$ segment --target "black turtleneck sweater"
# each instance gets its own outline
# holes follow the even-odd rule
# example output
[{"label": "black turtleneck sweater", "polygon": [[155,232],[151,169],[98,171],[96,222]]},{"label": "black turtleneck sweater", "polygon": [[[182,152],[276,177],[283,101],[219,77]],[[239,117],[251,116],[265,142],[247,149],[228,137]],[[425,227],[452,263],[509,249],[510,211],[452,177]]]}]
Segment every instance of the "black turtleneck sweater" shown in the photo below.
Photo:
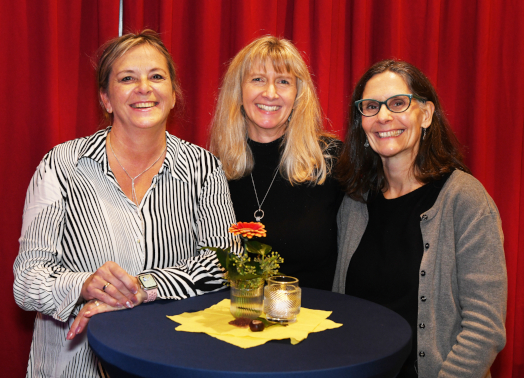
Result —
[{"label": "black turtleneck sweater", "polygon": [[[284,262],[279,269],[282,273],[299,279],[299,286],[331,290],[337,261],[337,229],[336,216],[343,197],[343,193],[337,181],[330,175],[322,185],[292,185],[278,174],[261,208],[265,214],[260,221],[265,225],[268,237],[258,239],[263,243],[268,244],[283,257]],[[269,143],[260,143],[248,140],[254,156],[255,166],[252,173],[259,201],[263,200],[280,161],[280,145],[282,138]],[[247,175],[241,179],[229,181],[229,186],[237,221],[248,222],[255,221],[254,213],[258,207],[251,176]],[[335,147],[331,153],[336,156]]]}]

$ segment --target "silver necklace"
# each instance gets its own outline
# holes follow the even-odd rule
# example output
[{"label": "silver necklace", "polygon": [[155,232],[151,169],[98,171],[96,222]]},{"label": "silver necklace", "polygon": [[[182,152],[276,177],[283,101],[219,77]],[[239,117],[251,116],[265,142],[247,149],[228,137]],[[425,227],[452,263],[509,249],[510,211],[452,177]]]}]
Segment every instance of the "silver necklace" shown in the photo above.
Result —
[{"label": "silver necklace", "polygon": [[131,180],[132,186],[132,200],[136,205],[138,208],[138,203],[136,195],[135,186],[135,180],[155,165],[160,159],[163,156],[167,149],[167,142],[165,148],[161,154],[154,162],[154,163],[139,174],[133,178],[131,177],[127,171],[122,165],[119,161],[112,147],[110,134],[108,134],[108,139],[111,151],[117,162],[122,169]]},{"label": "silver necklace", "polygon": [[275,171],[275,173],[270,185],[261,203],[260,204],[252,173],[250,174],[251,176],[252,182],[256,197],[258,206],[258,209],[254,212],[254,216],[257,222],[259,222],[264,216],[264,212],[261,208],[269,192],[276,177],[278,173],[278,166]]}]

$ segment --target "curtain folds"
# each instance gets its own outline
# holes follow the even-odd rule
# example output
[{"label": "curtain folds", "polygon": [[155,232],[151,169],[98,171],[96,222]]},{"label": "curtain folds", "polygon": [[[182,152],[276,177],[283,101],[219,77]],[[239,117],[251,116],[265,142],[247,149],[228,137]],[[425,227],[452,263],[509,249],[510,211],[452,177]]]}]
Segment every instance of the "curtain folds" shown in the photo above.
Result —
[{"label": "curtain folds", "polygon": [[95,75],[90,60],[101,43],[118,35],[119,0],[49,0],[45,1],[23,0],[0,0],[0,74],[1,82],[0,101],[2,108],[0,135],[0,196],[4,206],[0,214],[0,256],[1,268],[0,281],[6,292],[1,314],[2,333],[10,345],[9,352],[0,354],[1,376],[20,377],[25,376],[35,313],[22,311],[15,303],[12,292],[13,281],[12,266],[17,254],[24,200],[29,181],[43,156],[55,145],[74,138],[91,134],[98,128],[101,122],[101,114],[98,110]]},{"label": "curtain folds", "polygon": [[[423,70],[435,85],[454,131],[466,148],[467,164],[495,200],[502,216],[509,281],[507,328],[507,345],[494,364],[491,374],[500,378],[524,376],[524,278],[524,191],[524,45],[519,39],[524,33],[524,2],[517,0],[424,0],[418,1],[342,0],[124,0],[124,33],[150,28],[160,32],[177,65],[186,101],[184,116],[170,125],[170,131],[184,139],[205,146],[216,98],[227,63],[241,48],[258,36],[271,34],[291,39],[302,53],[312,72],[326,118],[326,126],[342,138],[346,127],[346,115],[353,86],[369,65],[381,59],[392,58],[407,60]],[[3,89],[0,95],[4,108],[0,141],[1,196],[6,204],[1,215],[2,282],[7,289],[12,285],[12,264],[17,254],[24,195],[30,178],[43,155],[53,146],[64,141],[93,133],[101,124],[94,72],[89,62],[99,45],[118,34],[119,0],[78,0],[20,1],[0,0],[0,28],[2,35],[0,61]],[[26,367],[34,314],[20,311],[9,294],[0,318],[7,338],[12,341],[12,354],[0,356],[1,363],[12,376],[21,376]]]}]

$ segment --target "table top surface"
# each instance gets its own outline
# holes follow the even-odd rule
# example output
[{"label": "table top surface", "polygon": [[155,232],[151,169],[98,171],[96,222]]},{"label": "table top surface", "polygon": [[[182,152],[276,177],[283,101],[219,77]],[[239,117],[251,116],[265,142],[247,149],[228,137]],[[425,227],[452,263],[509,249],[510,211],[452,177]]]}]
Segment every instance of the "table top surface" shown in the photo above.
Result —
[{"label": "table top surface", "polygon": [[292,345],[289,339],[272,341],[260,346],[244,349],[219,340],[205,334],[174,331],[178,324],[170,320],[165,316],[200,311],[229,297],[229,290],[217,292],[179,301],[163,300],[141,305],[133,309],[100,314],[93,317],[88,324],[88,337],[90,345],[98,357],[105,363],[140,377],[154,377],[174,375],[178,377],[228,377],[241,376],[260,377],[267,376],[276,377],[293,376],[330,377],[347,376],[349,372],[355,377],[394,377],[411,349],[411,331],[407,322],[395,312],[368,301],[346,295],[313,289],[302,288],[302,305],[307,308],[333,311],[329,319],[344,325],[338,328],[310,334],[307,339],[296,345]]}]

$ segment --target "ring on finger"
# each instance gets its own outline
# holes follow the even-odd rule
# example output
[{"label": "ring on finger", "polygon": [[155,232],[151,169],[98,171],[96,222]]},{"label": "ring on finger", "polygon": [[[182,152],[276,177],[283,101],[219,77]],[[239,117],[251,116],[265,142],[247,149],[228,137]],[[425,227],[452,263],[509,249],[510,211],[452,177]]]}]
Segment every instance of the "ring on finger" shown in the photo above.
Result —
[{"label": "ring on finger", "polygon": [[96,299],[95,304],[97,306],[99,306],[99,303]]},{"label": "ring on finger", "polygon": [[108,287],[112,284],[109,282],[107,282],[104,286],[102,290],[104,292],[106,291],[107,287]]}]

